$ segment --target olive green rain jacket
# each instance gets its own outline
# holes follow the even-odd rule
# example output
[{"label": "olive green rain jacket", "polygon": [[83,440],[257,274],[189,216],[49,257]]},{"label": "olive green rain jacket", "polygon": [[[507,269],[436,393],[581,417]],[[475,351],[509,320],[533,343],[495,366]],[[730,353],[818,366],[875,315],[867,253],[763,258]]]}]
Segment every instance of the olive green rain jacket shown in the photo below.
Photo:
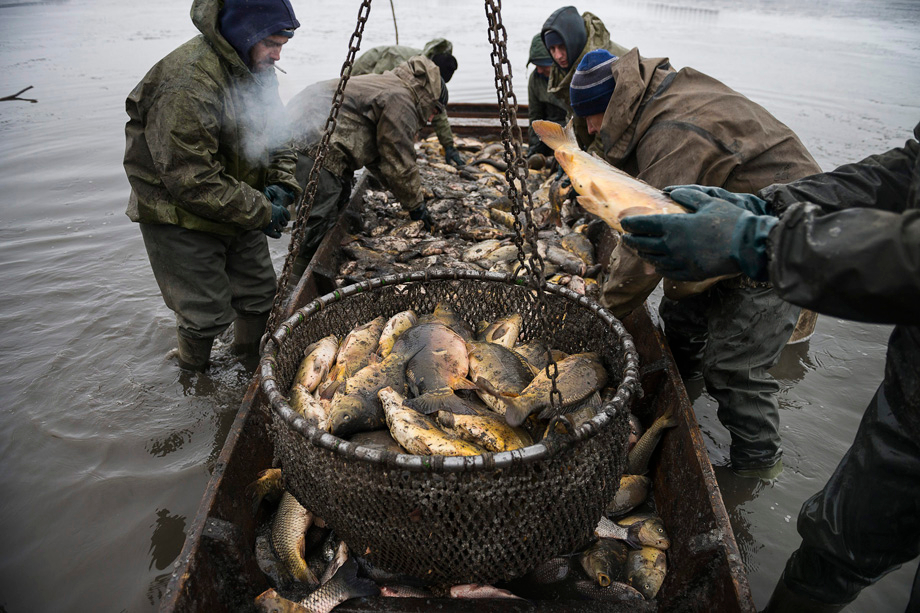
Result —
[{"label": "olive green rain jacket", "polygon": [[[403,45],[380,46],[369,49],[356,59],[351,74],[355,76],[369,74],[381,74],[398,66],[414,56],[422,55],[429,59],[438,54],[452,54],[452,43],[445,38],[436,38],[426,43],[423,50]],[[445,150],[454,146],[454,138],[446,111],[436,114],[431,123],[439,142]]]},{"label": "olive green rain jacket", "polygon": [[[605,49],[617,57],[621,57],[627,53],[628,49],[610,40],[610,34],[600,18],[590,12],[583,12],[582,17],[587,35],[587,40],[575,61],[569,58],[569,68],[563,69],[554,63],[551,69],[546,90],[558,99],[563,107],[567,110],[568,116],[573,116],[569,92],[571,81],[576,71],[578,65],[586,54],[597,49]],[[565,15],[558,15],[554,22],[547,21],[544,25],[543,30],[554,29],[568,44],[572,37],[565,23]],[[588,134],[586,122],[583,118],[575,117],[573,124],[579,143],[583,146],[590,144],[594,137]]]},{"label": "olive green rain jacket", "polygon": [[[590,150],[615,166],[657,188],[682,184],[696,184],[721,187],[736,193],[754,193],[774,183],[785,183],[822,171],[794,132],[759,105],[715,79],[691,68],[674,71],[666,58],[642,58],[635,47],[611,66],[615,87],[598,136]],[[618,246],[611,258],[611,269],[602,289],[602,302],[620,317],[642,303],[661,278],[631,250]]]},{"label": "olive green rain jacket", "polygon": [[273,70],[254,76],[218,30],[219,0],[194,0],[190,16],[201,34],[179,47],[155,65],[127,98],[126,151],[123,163],[132,189],[127,210],[128,217],[135,222],[176,225],[189,229],[227,235],[267,227],[271,217],[271,203],[262,195],[265,187],[276,183],[301,193],[293,173],[296,162],[294,151],[276,144],[288,140],[282,133],[284,111]]},{"label": "olive green rain jacket", "polygon": [[[415,209],[422,201],[420,181],[414,144],[417,133],[435,109],[440,91],[440,73],[438,67],[425,57],[415,56],[392,70],[379,75],[363,75],[349,79],[335,129],[330,141],[324,165],[327,170],[339,176],[366,167],[387,187],[407,210]],[[294,147],[315,159],[322,133],[308,128],[319,100],[324,102],[335,92],[339,81],[335,79],[313,84],[296,95],[287,105],[287,113],[292,129]]]}]

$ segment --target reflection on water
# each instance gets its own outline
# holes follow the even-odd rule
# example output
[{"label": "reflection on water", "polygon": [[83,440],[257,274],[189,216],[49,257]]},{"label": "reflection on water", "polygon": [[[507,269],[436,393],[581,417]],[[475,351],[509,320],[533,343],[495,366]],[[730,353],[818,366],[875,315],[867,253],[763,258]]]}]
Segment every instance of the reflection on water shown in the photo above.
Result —
[{"label": "reflection on water", "polygon": [[186,518],[178,515],[171,515],[169,509],[158,509],[156,513],[157,516],[149,550],[150,560],[149,568],[155,568],[159,570],[163,570],[170,566],[180,553],[185,539],[185,532]]}]

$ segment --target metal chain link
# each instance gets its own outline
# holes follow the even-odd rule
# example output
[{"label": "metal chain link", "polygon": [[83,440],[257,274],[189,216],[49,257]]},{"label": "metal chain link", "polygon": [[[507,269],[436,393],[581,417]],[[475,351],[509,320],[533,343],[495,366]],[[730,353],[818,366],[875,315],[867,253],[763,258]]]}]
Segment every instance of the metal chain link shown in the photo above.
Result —
[{"label": "metal chain link", "polygon": [[286,297],[292,271],[304,240],[306,224],[313,206],[320,172],[323,167],[329,142],[337,124],[337,117],[344,99],[344,92],[356,55],[359,50],[364,28],[368,18],[371,6],[371,0],[363,0],[358,13],[356,28],[350,39],[348,52],[340,72],[340,78],[337,89],[333,97],[331,110],[324,127],[323,137],[316,151],[315,160],[310,172],[306,187],[301,195],[296,208],[298,212],[292,231],[286,259],[283,267],[273,305],[266,328],[269,334],[276,328]]},{"label": "metal chain link", "polygon": [[[512,88],[512,70],[507,55],[507,32],[502,23],[501,14],[501,0],[485,0],[485,9],[489,27],[489,40],[492,45],[491,61],[495,71],[495,83],[498,99],[504,149],[504,160],[507,166],[505,174],[508,184],[508,197],[511,202],[511,211],[514,218],[514,242],[518,249],[519,268],[514,275],[526,269],[531,284],[536,294],[537,312],[548,354],[546,373],[551,382],[550,404],[554,411],[562,406],[562,396],[556,385],[558,367],[552,356],[547,314],[545,268],[537,246],[537,228],[532,218],[533,200],[526,182],[529,172],[528,164],[522,154],[522,134],[516,118],[517,100]],[[524,250],[525,239],[531,250],[529,259]],[[520,222],[521,212],[525,219],[524,227]]]}]

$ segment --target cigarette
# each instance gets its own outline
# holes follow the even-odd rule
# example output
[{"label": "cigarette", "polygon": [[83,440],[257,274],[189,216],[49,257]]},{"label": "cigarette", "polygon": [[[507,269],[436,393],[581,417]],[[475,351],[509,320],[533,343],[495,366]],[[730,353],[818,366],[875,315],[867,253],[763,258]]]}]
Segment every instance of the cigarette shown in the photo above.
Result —
[{"label": "cigarette", "polygon": [[275,64],[274,63],[274,67],[278,70],[284,74],[287,74],[287,72]]}]

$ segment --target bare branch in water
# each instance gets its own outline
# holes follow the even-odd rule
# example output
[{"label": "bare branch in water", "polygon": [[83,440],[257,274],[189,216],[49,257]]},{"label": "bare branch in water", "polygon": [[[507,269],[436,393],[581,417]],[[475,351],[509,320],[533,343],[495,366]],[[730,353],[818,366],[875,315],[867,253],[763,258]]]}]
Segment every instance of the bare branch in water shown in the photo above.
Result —
[{"label": "bare branch in water", "polygon": [[33,103],[37,103],[38,99],[21,98],[18,96],[28,90],[33,88],[33,86],[29,86],[12,95],[3,97],[0,97],[0,101],[10,101],[17,100],[29,102]]}]

